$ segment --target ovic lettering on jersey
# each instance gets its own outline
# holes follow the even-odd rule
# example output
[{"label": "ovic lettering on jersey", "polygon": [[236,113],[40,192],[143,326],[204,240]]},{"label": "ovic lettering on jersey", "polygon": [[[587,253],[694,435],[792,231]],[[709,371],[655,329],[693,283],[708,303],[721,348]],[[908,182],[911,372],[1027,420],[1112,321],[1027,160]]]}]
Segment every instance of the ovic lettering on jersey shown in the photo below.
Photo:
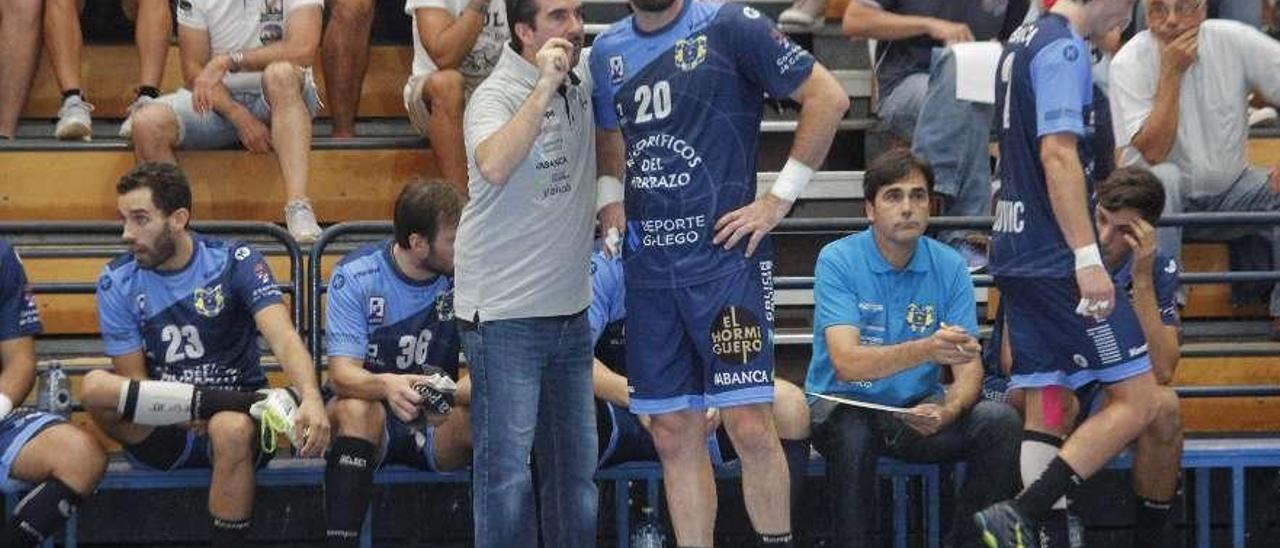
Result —
[{"label": "ovic lettering on jersey", "polygon": [[1025,207],[1022,201],[1017,201],[999,200],[996,205],[996,216],[992,231],[1006,233],[1022,233],[1025,227],[1024,218]]}]

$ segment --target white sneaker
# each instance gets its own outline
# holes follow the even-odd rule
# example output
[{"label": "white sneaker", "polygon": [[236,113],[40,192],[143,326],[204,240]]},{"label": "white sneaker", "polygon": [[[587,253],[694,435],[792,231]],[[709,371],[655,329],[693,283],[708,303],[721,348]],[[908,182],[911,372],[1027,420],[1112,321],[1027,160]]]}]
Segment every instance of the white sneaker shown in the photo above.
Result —
[{"label": "white sneaker", "polygon": [[825,21],[825,0],[795,0],[794,4],[779,15],[778,20],[779,25],[788,25],[802,27],[812,27],[819,26]]},{"label": "white sneaker", "polygon": [[308,244],[314,242],[320,235],[322,231],[319,226],[310,202],[307,198],[290,200],[285,206],[285,217],[287,228],[291,236],[300,244]]},{"label": "white sneaker", "polygon": [[132,122],[132,116],[145,105],[156,99],[146,95],[138,95],[126,110],[126,118],[119,129],[118,135],[122,138],[127,139],[131,138]]},{"label": "white sneaker", "polygon": [[278,434],[284,433],[295,448],[299,447],[298,442],[298,434],[294,429],[296,412],[300,402],[292,391],[287,388],[269,388],[257,391],[264,397],[252,405],[249,410],[249,415],[258,420],[260,424],[260,443],[264,452],[273,453],[276,448],[276,438]]},{"label": "white sneaker", "polygon": [[1248,110],[1248,124],[1250,127],[1263,124],[1277,119],[1277,110],[1272,107],[1255,108],[1251,107]]},{"label": "white sneaker", "polygon": [[79,95],[73,95],[65,99],[58,113],[59,119],[55,127],[55,137],[61,140],[79,140],[90,141],[92,136],[92,121],[90,113],[95,107],[86,101]]}]

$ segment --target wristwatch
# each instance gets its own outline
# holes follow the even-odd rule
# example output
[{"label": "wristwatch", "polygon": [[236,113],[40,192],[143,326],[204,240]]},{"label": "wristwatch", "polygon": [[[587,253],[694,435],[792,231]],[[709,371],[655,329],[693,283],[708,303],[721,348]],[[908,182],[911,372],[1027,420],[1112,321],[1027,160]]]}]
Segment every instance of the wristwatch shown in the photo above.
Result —
[{"label": "wristwatch", "polygon": [[242,68],[244,57],[244,53],[241,51],[235,51],[229,54],[229,59],[230,63],[229,72],[239,72]]}]

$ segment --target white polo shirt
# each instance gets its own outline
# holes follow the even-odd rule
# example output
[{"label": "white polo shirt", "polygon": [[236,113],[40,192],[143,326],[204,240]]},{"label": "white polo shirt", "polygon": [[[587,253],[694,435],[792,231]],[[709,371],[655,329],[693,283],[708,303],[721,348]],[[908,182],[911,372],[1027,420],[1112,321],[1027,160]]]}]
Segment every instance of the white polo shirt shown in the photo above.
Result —
[{"label": "white polo shirt", "polygon": [[[290,14],[300,8],[313,6],[323,9],[324,0],[178,0],[177,5],[177,21],[181,26],[208,31],[211,56],[259,48],[283,39]],[[233,93],[262,91],[261,72],[228,73],[223,80],[224,85]]]},{"label": "white polo shirt", "polygon": [[541,129],[529,154],[503,185],[495,185],[482,178],[474,160],[476,147],[508,123],[526,101],[539,76],[538,68],[505,45],[498,63],[467,104],[464,125],[469,174],[469,200],[462,213],[455,246],[455,309],[459,318],[472,321],[478,312],[481,321],[557,316],[586,310],[591,298],[590,272],[596,193],[595,127],[591,102],[592,85],[585,51],[575,69],[582,82],[554,95],[542,119]]}]

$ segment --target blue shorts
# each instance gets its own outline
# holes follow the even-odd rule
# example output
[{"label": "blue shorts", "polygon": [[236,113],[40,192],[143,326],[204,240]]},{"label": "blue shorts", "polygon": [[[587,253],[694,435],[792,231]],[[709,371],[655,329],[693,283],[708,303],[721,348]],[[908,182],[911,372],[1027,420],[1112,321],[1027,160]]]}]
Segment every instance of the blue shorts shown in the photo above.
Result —
[{"label": "blue shorts", "polygon": [[[122,444],[126,458],[136,467],[142,467],[160,471],[211,468],[213,460],[211,442],[207,434],[199,434],[193,431],[179,426],[156,426],[147,438],[136,444]],[[256,470],[264,468],[276,454],[262,451],[259,438],[256,434],[251,442],[254,449]]]},{"label": "blue shorts", "polygon": [[439,472],[435,456],[435,435],[436,429],[433,425],[421,428],[408,425],[395,416],[388,409],[379,459],[379,468],[388,464],[399,464],[426,471]]},{"label": "blue shorts", "polygon": [[688,409],[719,408],[772,402],[774,389],[772,260],[751,260],[747,268],[707,282],[682,288],[654,289],[626,288],[626,360],[632,412],[640,414],[662,414]]},{"label": "blue shorts", "polygon": [[[660,458],[654,446],[652,437],[640,422],[639,417],[628,410],[605,401],[596,399],[598,432],[600,449],[598,463],[600,469],[628,462],[659,462]],[[727,433],[722,426],[707,439],[708,449],[712,465],[718,467],[736,459],[737,455],[728,439]]]},{"label": "blue shorts", "polygon": [[34,410],[30,408],[16,408],[0,422],[0,483],[0,492],[11,493],[25,490],[31,487],[28,483],[11,476],[12,467],[22,448],[44,430],[52,426],[67,423],[66,419],[59,415]]},{"label": "blue shorts", "polygon": [[1068,278],[1041,278],[997,277],[1013,360],[1009,388],[1037,388],[1049,386],[1063,386],[1074,390],[1092,382],[1115,383],[1148,372],[1151,368],[1145,339],[1127,294],[1122,290],[1115,293],[1116,302],[1112,314],[1099,321],[1076,314],[1075,310],[1080,298],[1075,280]]}]

